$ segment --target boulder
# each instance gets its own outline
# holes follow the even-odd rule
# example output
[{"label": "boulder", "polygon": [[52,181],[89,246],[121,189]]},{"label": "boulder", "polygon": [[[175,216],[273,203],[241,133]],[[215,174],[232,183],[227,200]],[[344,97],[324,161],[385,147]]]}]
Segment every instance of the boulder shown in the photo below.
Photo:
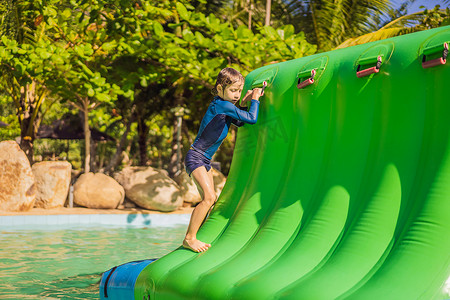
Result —
[{"label": "boulder", "polygon": [[36,198],[35,207],[44,208],[50,208],[63,207],[68,194],[71,178],[71,173],[72,167],[70,163],[66,161],[45,161],[33,164],[32,169],[35,178],[36,194]]},{"label": "boulder", "polygon": [[90,172],[81,175],[75,183],[74,186],[74,203],[78,205],[90,208],[113,209],[117,207],[124,202],[125,192],[122,186],[112,178],[102,173],[94,173]]},{"label": "boulder", "polygon": [[26,155],[15,141],[4,141],[0,143],[0,210],[7,211],[28,211],[34,206],[36,193],[33,173],[29,162]]},{"label": "boulder", "polygon": [[[180,187],[180,191],[184,201],[190,203],[194,205],[201,201],[201,197],[196,185],[192,177],[189,177],[187,173],[183,170],[175,179],[175,180]],[[212,171],[215,191],[218,198],[223,188],[226,181],[226,177],[219,171],[213,168],[210,170]]]},{"label": "boulder", "polygon": [[213,168],[212,169],[213,175],[213,179],[216,193],[217,197],[219,197],[224,186],[226,182],[226,177],[219,171]]},{"label": "boulder", "polygon": [[124,188],[126,193],[126,197],[139,206],[148,209],[157,210],[167,212],[175,210],[183,204],[183,201],[178,184],[168,176],[166,171],[149,167],[126,167],[120,172],[115,174],[114,177]]},{"label": "boulder", "polygon": [[185,203],[186,202],[191,203],[193,206],[201,201],[201,197],[196,185],[193,179],[183,170],[179,175],[174,178],[180,188],[181,195]]}]

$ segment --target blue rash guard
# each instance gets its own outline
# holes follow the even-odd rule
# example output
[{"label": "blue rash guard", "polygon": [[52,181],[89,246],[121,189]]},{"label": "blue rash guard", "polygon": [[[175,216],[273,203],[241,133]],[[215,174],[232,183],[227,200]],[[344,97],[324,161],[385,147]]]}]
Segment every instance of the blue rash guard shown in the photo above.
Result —
[{"label": "blue rash guard", "polygon": [[205,115],[202,120],[198,134],[194,142],[191,146],[193,149],[202,154],[210,160],[227,135],[231,124],[241,127],[246,123],[251,124],[255,124],[258,117],[259,105],[259,101],[255,99],[251,100],[251,105],[248,112],[246,107],[238,108],[232,103],[216,96],[209,106]]}]

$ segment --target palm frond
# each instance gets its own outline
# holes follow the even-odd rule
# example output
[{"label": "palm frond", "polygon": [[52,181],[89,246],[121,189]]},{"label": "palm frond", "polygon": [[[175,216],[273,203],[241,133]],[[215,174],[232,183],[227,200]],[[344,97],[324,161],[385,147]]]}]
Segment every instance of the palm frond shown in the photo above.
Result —
[{"label": "palm frond", "polygon": [[[360,37],[350,38],[346,40],[336,47],[336,49],[341,48],[357,45],[369,42],[376,41],[405,34],[420,31],[426,29],[421,22],[426,16],[425,12],[418,12],[411,14],[402,16],[392,21],[376,31],[359,36]],[[436,12],[444,14],[447,11],[443,9],[440,10],[436,9]]]},{"label": "palm frond", "polygon": [[375,41],[381,40],[397,36],[409,33],[416,31],[414,27],[390,27],[392,28],[381,29],[377,31],[370,33],[354,38],[348,39],[336,47],[335,49],[339,49],[362,44],[370,42]]},{"label": "palm frond", "polygon": [[381,28],[379,29],[386,29],[391,27],[395,25],[396,26],[402,26],[404,27],[409,25],[416,24],[423,16],[423,12],[418,12],[411,14],[402,16],[392,21]]},{"label": "palm frond", "polygon": [[330,50],[344,41],[349,37],[358,36],[371,32],[376,28],[373,20],[388,13],[391,8],[390,0],[372,0],[368,1],[342,0],[310,0],[310,2],[316,9],[316,17],[315,19],[317,23],[315,27],[318,47],[324,50]]}]

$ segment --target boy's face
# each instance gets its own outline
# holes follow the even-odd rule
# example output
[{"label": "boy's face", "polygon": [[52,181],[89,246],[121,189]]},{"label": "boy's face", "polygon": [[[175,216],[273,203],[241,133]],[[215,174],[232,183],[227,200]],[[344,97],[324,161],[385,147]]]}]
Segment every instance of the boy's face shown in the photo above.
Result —
[{"label": "boy's face", "polygon": [[230,85],[228,85],[223,91],[223,87],[220,86],[219,91],[218,89],[219,95],[224,100],[232,102],[234,104],[238,101],[239,101],[242,91],[243,87],[243,82],[237,82]]}]

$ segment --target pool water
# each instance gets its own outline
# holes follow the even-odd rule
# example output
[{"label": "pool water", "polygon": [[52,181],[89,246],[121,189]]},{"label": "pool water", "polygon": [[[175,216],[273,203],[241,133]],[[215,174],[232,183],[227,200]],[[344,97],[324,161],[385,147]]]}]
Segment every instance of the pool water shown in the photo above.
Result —
[{"label": "pool water", "polygon": [[173,227],[124,227],[88,226],[73,228],[60,226],[56,230],[40,229],[0,229],[0,299],[99,299],[99,283],[103,272],[117,265],[132,261],[153,258],[159,258],[180,246],[186,229],[186,225],[178,225]]}]

